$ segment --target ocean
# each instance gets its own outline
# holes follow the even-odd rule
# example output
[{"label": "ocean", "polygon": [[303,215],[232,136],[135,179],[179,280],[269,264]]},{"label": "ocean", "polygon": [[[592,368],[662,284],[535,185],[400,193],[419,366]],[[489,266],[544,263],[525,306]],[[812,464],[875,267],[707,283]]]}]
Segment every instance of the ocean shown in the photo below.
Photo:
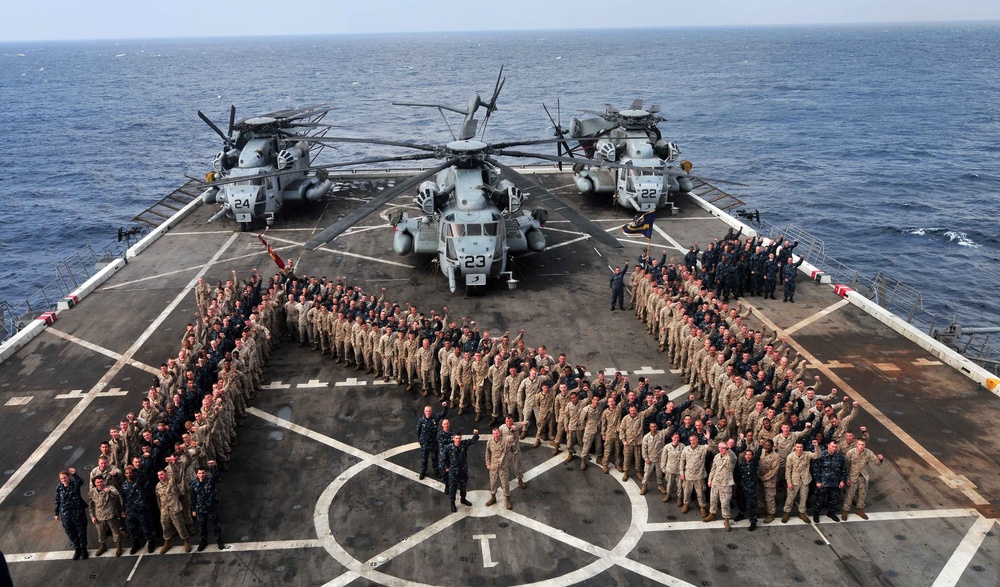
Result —
[{"label": "ocean", "polygon": [[[664,138],[676,142],[697,173],[746,183],[730,190],[772,225],[800,227],[825,242],[825,253],[868,275],[883,272],[920,290],[926,310],[969,326],[1000,325],[1000,301],[995,294],[1000,277],[1000,24],[968,24],[656,29],[21,43],[0,43],[0,120],[6,145],[0,151],[0,299],[15,307],[56,276],[56,264],[79,248],[105,246],[136,215],[184,182],[184,174],[202,176],[222,142],[195,114],[200,109],[224,127],[232,103],[239,117],[320,102],[334,107],[326,119],[339,135],[440,142],[448,137],[439,116],[431,110],[391,106],[391,101],[446,101],[463,106],[473,90],[489,96],[501,64],[508,79],[488,131],[488,140],[546,138],[552,131],[541,104],[561,104],[562,121],[608,102],[624,108],[634,97],[662,105]],[[331,162],[399,151],[353,144],[326,150],[321,160]]]}]

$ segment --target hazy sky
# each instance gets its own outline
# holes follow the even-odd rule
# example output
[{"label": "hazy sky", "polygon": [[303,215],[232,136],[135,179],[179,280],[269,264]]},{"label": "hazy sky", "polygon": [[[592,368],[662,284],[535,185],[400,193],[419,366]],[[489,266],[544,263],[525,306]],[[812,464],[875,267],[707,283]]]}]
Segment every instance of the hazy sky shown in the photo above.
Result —
[{"label": "hazy sky", "polygon": [[687,2],[662,2],[627,0],[501,0],[497,2],[477,2],[473,0],[356,0],[352,2],[313,0],[283,1],[277,0],[35,0],[29,3],[11,0],[0,9],[0,41],[145,38],[172,37],[496,30],[697,26],[965,21],[1000,21],[1000,0],[723,0],[698,0]]}]

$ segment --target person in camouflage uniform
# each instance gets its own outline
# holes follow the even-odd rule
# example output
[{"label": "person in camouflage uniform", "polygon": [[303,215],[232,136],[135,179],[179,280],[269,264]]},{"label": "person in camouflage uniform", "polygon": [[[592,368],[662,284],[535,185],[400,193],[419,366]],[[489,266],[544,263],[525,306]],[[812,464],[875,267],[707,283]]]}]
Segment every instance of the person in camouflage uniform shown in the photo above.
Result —
[{"label": "person in camouflage uniform", "polygon": [[[200,542],[197,550],[201,553],[207,546],[208,525],[211,523],[214,535],[216,539],[218,548],[222,550],[225,546],[222,537],[222,531],[218,515],[219,504],[215,484],[215,476],[203,467],[198,467],[197,472],[197,477],[191,484],[192,515],[198,523]],[[215,471],[215,461],[208,461],[208,466]]]},{"label": "person in camouflage uniform", "polygon": [[451,511],[458,512],[455,503],[456,494],[460,494],[462,504],[468,506],[473,505],[466,499],[468,482],[468,450],[471,445],[477,442],[479,438],[478,431],[474,429],[472,439],[463,440],[460,434],[455,434],[452,438],[453,442],[446,447],[443,452],[445,466],[448,478],[448,489]]},{"label": "person in camouflage uniform", "polygon": [[123,515],[124,505],[120,494],[117,489],[105,480],[103,476],[98,475],[94,479],[94,486],[90,491],[91,504],[89,508],[91,520],[97,526],[99,546],[94,556],[99,556],[108,550],[105,545],[107,533],[110,532],[116,547],[114,556],[121,556],[122,551],[121,540],[121,528],[118,520]]},{"label": "person in camouflage uniform", "polygon": [[129,554],[134,555],[143,545],[147,545],[147,552],[152,553],[154,536],[152,520],[149,513],[148,492],[144,476],[133,466],[129,465],[125,469],[125,480],[121,492],[124,503],[125,513],[125,525],[133,544]]},{"label": "person in camouflage uniform", "polygon": [[845,522],[848,518],[848,514],[856,492],[857,494],[857,515],[863,519],[869,519],[864,510],[869,477],[868,472],[869,464],[881,465],[884,459],[882,454],[877,455],[867,448],[865,439],[860,439],[855,442],[855,446],[845,452],[845,456],[848,466],[847,494],[843,504],[841,518]]},{"label": "person in camouflage uniform", "polygon": [[738,457],[735,470],[735,476],[737,484],[737,497],[738,515],[734,520],[738,521],[745,517],[750,521],[749,531],[754,531],[757,526],[757,494],[759,482],[760,452],[747,449],[743,449]]},{"label": "person in camouflage uniform", "polygon": [[73,559],[88,558],[89,554],[87,548],[87,522],[86,515],[87,505],[80,494],[80,490],[84,483],[83,479],[79,476],[74,467],[59,473],[60,483],[56,486],[55,503],[55,520],[60,521],[75,551]]},{"label": "person in camouflage uniform", "polygon": [[441,477],[442,472],[439,460],[438,431],[438,424],[446,417],[448,409],[448,402],[442,402],[442,409],[436,414],[432,414],[432,409],[430,405],[425,406],[423,414],[418,420],[416,433],[420,448],[419,463],[419,480],[425,479],[427,470],[428,458],[430,458],[434,468],[436,476]]},{"label": "person in camouflage uniform", "polygon": [[848,472],[847,463],[843,453],[838,450],[838,445],[834,440],[827,443],[826,454],[820,457],[816,481],[816,500],[814,506],[813,521],[818,523],[821,509],[826,508],[828,517],[835,521],[841,521],[836,514],[839,509],[841,497],[841,491],[845,486],[848,479]]},{"label": "person in camouflage uniform", "polygon": [[491,506],[496,504],[496,493],[498,486],[504,491],[505,505],[508,510],[512,508],[510,497],[509,476],[508,472],[509,446],[511,442],[520,442],[513,435],[504,436],[499,429],[494,429],[491,438],[487,441],[485,457],[486,467],[489,472],[490,484],[490,498],[484,505]]}]

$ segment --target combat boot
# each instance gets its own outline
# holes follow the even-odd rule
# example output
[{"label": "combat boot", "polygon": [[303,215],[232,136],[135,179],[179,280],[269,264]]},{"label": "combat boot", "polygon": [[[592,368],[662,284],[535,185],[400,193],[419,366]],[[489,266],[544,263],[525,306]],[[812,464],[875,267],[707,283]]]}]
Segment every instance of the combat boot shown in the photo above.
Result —
[{"label": "combat boot", "polygon": [[458,415],[462,415],[464,412],[464,406],[462,405],[460,405],[458,411]]},{"label": "combat boot", "polygon": [[640,495],[645,495],[647,492],[647,484],[643,483],[641,486],[640,493]]},{"label": "combat boot", "polygon": [[[708,523],[716,520],[716,518],[715,514],[710,513],[708,516],[704,516],[703,519],[704,522]],[[728,522],[728,518],[726,521]]]},{"label": "combat boot", "polygon": [[208,545],[207,537],[202,537],[198,546],[197,549],[198,552],[202,552]]},{"label": "combat boot", "polygon": [[840,520],[834,512],[830,511],[828,511],[827,515],[832,521],[840,523]]},{"label": "combat boot", "polygon": [[191,546],[190,541],[189,539],[185,539],[183,544],[184,546],[184,552],[187,553],[191,552],[192,547]]},{"label": "combat boot", "polygon": [[144,543],[141,543],[137,541],[134,541],[133,546],[130,550],[129,553],[131,555],[135,555],[142,547]]},{"label": "combat boot", "polygon": [[699,507],[700,513],[703,518],[708,517],[708,513],[705,507]]},{"label": "combat boot", "polygon": [[482,417],[480,412],[478,411],[476,411],[476,415],[474,419],[475,422],[477,422],[481,421]]},{"label": "combat boot", "polygon": [[574,456],[572,452],[568,450],[568,454],[565,460],[566,463],[570,463],[573,460]]},{"label": "combat boot", "polygon": [[789,512],[785,512],[782,516],[781,521],[783,524],[788,522],[790,518],[790,514]]},{"label": "combat boot", "polygon": [[586,457],[585,459],[581,459],[580,470],[586,470],[588,465]]},{"label": "combat boot", "polygon": [[536,437],[536,439],[533,445],[533,448],[537,448],[541,445],[541,441],[540,439]]},{"label": "combat boot", "polygon": [[457,508],[455,503],[453,500],[450,505],[451,510],[453,513],[457,512]]},{"label": "combat boot", "polygon": [[421,393],[422,397],[426,397],[430,394],[429,393],[427,389],[423,389]]},{"label": "combat boot", "polygon": [[[805,523],[808,524],[809,520],[808,516],[804,513],[800,513],[798,517]],[[818,522],[818,514],[816,517],[816,521]]]},{"label": "combat boot", "polygon": [[670,496],[668,495],[666,496],[664,496],[662,500],[663,503],[669,503],[670,501]]},{"label": "combat boot", "polygon": [[147,553],[152,554],[154,551],[154,545],[153,540],[150,540],[146,543],[147,547]]},{"label": "combat boot", "polygon": [[629,478],[628,474],[629,473],[625,472],[622,478],[623,483],[624,482],[627,482]]},{"label": "combat boot", "polygon": [[774,521],[774,516],[769,514],[770,515],[767,515],[763,521],[764,524],[769,524]]},{"label": "combat boot", "polygon": [[687,513],[690,509],[689,504],[684,504],[681,510],[682,515],[683,514]]},{"label": "combat boot", "polygon": [[225,544],[222,537],[220,535],[217,539],[217,546],[219,550],[223,550],[225,548]]},{"label": "combat boot", "polygon": [[683,499],[679,494],[677,500],[676,505],[679,507],[683,506]]},{"label": "combat boot", "polygon": [[496,504],[497,503],[496,496],[495,494],[491,494],[491,497],[486,501],[484,505],[488,507],[488,506],[492,506]]},{"label": "combat boot", "polygon": [[667,492],[665,487],[663,484],[659,484],[658,483],[657,488],[662,494],[666,494]]},{"label": "combat boot", "polygon": [[856,514],[862,519],[864,520],[868,520],[869,518],[865,513],[863,509],[863,508],[858,507],[856,510]]},{"label": "combat boot", "polygon": [[841,520],[843,521],[847,521],[848,519],[848,511],[842,511],[841,514]]},{"label": "combat boot", "polygon": [[553,445],[552,455],[555,456],[557,456],[560,452],[558,445]]},{"label": "combat boot", "polygon": [[120,542],[119,541],[116,545],[114,556],[119,558],[122,554],[122,546]]},{"label": "combat boot", "polygon": [[517,481],[519,487],[523,489],[527,488],[527,484],[524,482],[522,478],[518,478]]},{"label": "combat boot", "polygon": [[659,352],[664,352],[665,348],[663,347],[665,346],[664,344],[660,344],[659,347]]},{"label": "combat boot", "polygon": [[730,532],[731,530],[730,521],[727,517],[724,520],[724,525],[726,532]]},{"label": "combat boot", "polygon": [[756,522],[751,522],[750,527],[749,525],[748,531],[755,531],[757,526]]},{"label": "combat boot", "polygon": [[98,548],[95,553],[95,556],[100,556],[106,552],[107,548],[104,542],[101,542]]},{"label": "combat boot", "polygon": [[511,510],[512,508],[512,504],[509,497],[505,497],[505,503],[506,509]]},{"label": "combat boot", "polygon": [[603,473],[607,474],[609,473],[609,469],[606,463],[602,464],[602,469]]},{"label": "combat boot", "polygon": [[170,539],[165,539],[164,543],[159,552],[161,555],[166,553],[170,550],[172,545],[171,544]]},{"label": "combat boot", "polygon": [[[520,434],[519,439],[523,440],[524,439],[526,438],[527,434],[527,427],[523,428]],[[536,444],[535,446],[537,447],[538,445]]]},{"label": "combat boot", "polygon": [[78,546],[75,550],[73,557],[73,560],[79,560],[82,556],[81,550]]}]

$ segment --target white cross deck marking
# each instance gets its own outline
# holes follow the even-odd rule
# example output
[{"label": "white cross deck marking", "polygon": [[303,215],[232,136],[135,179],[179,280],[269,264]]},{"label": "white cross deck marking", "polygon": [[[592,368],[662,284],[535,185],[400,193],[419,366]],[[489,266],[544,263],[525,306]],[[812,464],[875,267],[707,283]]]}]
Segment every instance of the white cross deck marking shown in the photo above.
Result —
[{"label": "white cross deck marking", "polygon": [[[225,549],[221,551],[217,550],[214,546],[200,553],[205,555],[236,552],[249,552],[311,548],[322,548],[321,542],[316,539],[300,540],[269,541],[249,542],[227,543]],[[15,563],[62,560],[71,560],[74,555],[74,551],[64,550],[59,551],[5,554],[8,563]],[[182,548],[176,547],[165,553],[169,555],[183,555],[192,556],[194,553],[185,553]],[[141,558],[146,552],[129,555],[126,550],[121,557],[132,556]]]},{"label": "white cross deck marking", "polygon": [[[82,347],[117,360],[123,360],[123,355],[111,350],[89,342],[54,328],[50,326],[43,331],[63,339],[74,343]],[[136,360],[129,358],[124,360],[130,365],[154,375],[159,375],[160,371],[159,369]]]},{"label": "white cross deck marking", "polygon": [[3,503],[16,487],[33,468],[51,449],[68,429],[100,394],[103,389],[113,380],[132,357],[159,328],[166,319],[187,296],[197,283],[198,278],[202,277],[210,268],[240,236],[235,233],[215,254],[203,268],[157,317],[95,385],[91,389],[88,393],[82,395],[77,405],[71,410],[21,466],[0,488],[0,503]]},{"label": "white cross deck marking", "polygon": [[[98,397],[111,397],[124,396],[130,393],[126,390],[122,390],[116,386],[106,391],[99,390],[93,393]],[[82,390],[77,389],[64,394],[59,394],[55,396],[55,399],[83,399],[87,395],[82,393]]]},{"label": "white cross deck marking", "polygon": [[950,587],[958,584],[968,565],[974,557],[985,540],[987,532],[993,528],[995,520],[979,517],[970,528],[965,536],[939,574],[932,587]]},{"label": "white cross deck marking", "polygon": [[675,400],[688,394],[691,388],[689,384],[685,384],[674,390],[668,394],[668,400]]},{"label": "white cross deck marking", "polygon": [[7,401],[4,405],[7,406],[21,406],[25,405],[30,402],[33,398],[33,396],[22,396],[18,397],[13,397]]},{"label": "white cross deck marking", "polygon": [[898,366],[893,363],[886,362],[884,363],[873,363],[872,365],[883,372],[898,371],[902,370]]},{"label": "white cross deck marking", "polygon": [[315,379],[311,379],[306,383],[301,383],[296,385],[296,388],[324,388],[328,387],[329,383],[327,382],[321,382]]},{"label": "white cross deck marking", "polygon": [[821,310],[793,325],[783,331],[782,334],[786,335],[794,333],[801,329],[847,305],[850,303],[847,299],[843,299]]},{"label": "white cross deck marking", "polygon": [[[803,357],[809,364],[822,373],[870,414],[891,433],[912,450],[931,467],[941,475],[942,479],[954,479],[958,477],[954,471],[920,444],[896,423],[885,415],[879,408],[870,402],[833,370],[825,366],[801,344],[796,341],[789,335],[785,341],[791,346],[800,350]],[[960,489],[974,504],[986,505],[990,502],[977,492],[973,483],[959,483],[956,488]],[[778,330],[777,325],[753,305],[746,304],[760,321],[774,331]]]},{"label": "white cross deck marking", "polygon": [[823,364],[822,363],[817,365],[831,369],[836,368],[852,368],[855,366],[851,363],[843,363],[837,360],[831,360],[827,363]]},{"label": "white cross deck marking", "polygon": [[356,378],[348,378],[342,382],[336,382],[334,387],[351,386],[363,386],[367,385],[367,380],[360,380]]},{"label": "white cross deck marking", "polygon": [[633,371],[633,374],[638,375],[658,375],[665,374],[665,371],[661,369],[656,369],[650,366],[642,366],[640,369]]},{"label": "white cross deck marking", "polygon": [[275,381],[261,387],[261,389],[287,389],[292,386],[289,384],[284,384],[281,380]]},{"label": "white cross deck marking", "polygon": [[489,544],[489,540],[496,539],[496,535],[492,534],[488,534],[484,535],[474,535],[473,540],[479,540],[480,542],[483,558],[483,564],[485,568],[489,568],[497,566],[499,564],[497,561],[493,561],[491,557],[491,553]]}]

